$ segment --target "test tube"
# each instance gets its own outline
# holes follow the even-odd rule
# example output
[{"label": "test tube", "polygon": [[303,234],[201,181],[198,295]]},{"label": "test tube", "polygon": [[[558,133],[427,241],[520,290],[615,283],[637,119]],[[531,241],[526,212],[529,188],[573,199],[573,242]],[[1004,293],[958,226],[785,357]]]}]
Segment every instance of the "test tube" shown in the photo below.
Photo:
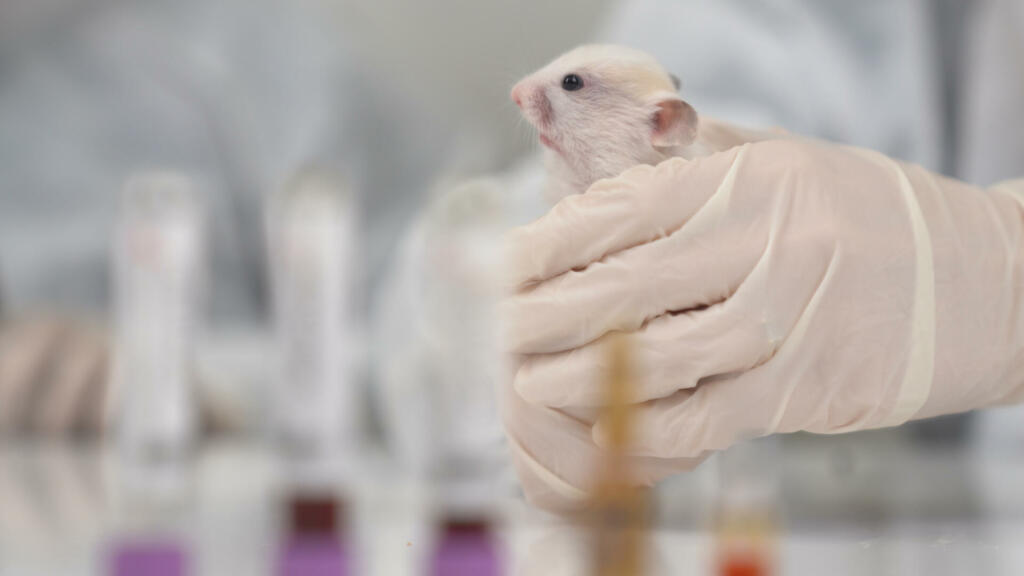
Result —
[{"label": "test tube", "polygon": [[359,427],[357,385],[348,375],[348,354],[345,329],[350,325],[349,306],[355,256],[355,217],[354,200],[339,178],[322,171],[309,170],[299,174],[278,194],[272,195],[267,204],[267,224],[276,328],[279,354],[279,374],[272,394],[271,417],[275,435],[288,450],[309,455],[328,454],[344,447],[351,448]]},{"label": "test tube", "polygon": [[345,508],[343,503],[329,491],[295,493],[290,495],[287,505],[288,520],[284,546],[278,561],[278,575],[283,576],[346,576],[352,572],[349,544],[346,538]]},{"label": "test tube", "polygon": [[438,512],[435,524],[436,544],[426,573],[432,576],[496,576],[504,571],[502,547],[495,529],[501,519],[498,498],[505,464],[504,437],[498,420],[496,390],[503,356],[499,353],[496,310],[501,293],[501,238],[506,226],[503,190],[485,182],[469,182],[450,192],[427,213],[433,233],[426,238],[425,249],[432,269],[437,271],[436,282],[424,287],[422,299],[434,342],[428,342],[431,363],[425,383],[436,419],[430,433],[437,440],[431,455],[434,465],[430,478]]},{"label": "test tube", "polygon": [[107,565],[104,573],[114,576],[189,576],[193,569],[190,553],[193,544],[191,535],[195,533],[195,491],[192,462],[184,459],[168,459],[156,460],[131,458],[111,461],[107,500],[110,504],[110,542],[105,558]]},{"label": "test tube", "polygon": [[202,288],[203,220],[201,206],[190,180],[182,174],[171,172],[146,172],[130,178],[124,188],[113,250],[115,350],[111,389],[116,403],[115,413],[118,442],[124,453],[131,457],[179,456],[188,448],[195,425],[190,379],[193,362],[192,346],[198,322]]},{"label": "test tube", "polygon": [[610,339],[607,351],[609,368],[605,390],[604,418],[608,425],[608,442],[603,460],[599,465],[592,506],[594,537],[592,546],[593,574],[600,576],[640,576],[647,573],[648,553],[648,533],[650,502],[649,490],[639,486],[631,475],[626,452],[632,430],[631,381],[634,376],[628,340],[624,335]]},{"label": "test tube", "polygon": [[714,513],[716,539],[715,552],[717,572],[720,576],[773,576],[777,571],[777,555],[779,468],[779,438],[765,437],[739,443],[719,454],[717,459],[719,483]]},{"label": "test tube", "polygon": [[440,191],[425,209],[404,241],[383,287],[375,322],[373,354],[378,368],[378,387],[384,430],[393,454],[409,476],[426,480],[433,475],[460,476],[475,475],[490,486],[498,484],[494,478],[507,469],[504,434],[496,406],[501,358],[495,312],[503,289],[501,281],[502,266],[501,239],[507,226],[507,189],[494,180],[477,180]]}]

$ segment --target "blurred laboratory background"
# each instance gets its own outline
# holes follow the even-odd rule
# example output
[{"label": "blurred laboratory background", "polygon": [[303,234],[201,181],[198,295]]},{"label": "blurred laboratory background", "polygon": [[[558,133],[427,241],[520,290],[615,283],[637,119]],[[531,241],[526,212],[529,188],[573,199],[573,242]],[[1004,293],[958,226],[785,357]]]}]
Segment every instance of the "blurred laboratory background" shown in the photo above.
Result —
[{"label": "blurred laboratory background", "polygon": [[[532,509],[521,496],[502,436],[495,387],[502,370],[493,335],[500,231],[543,215],[541,149],[507,93],[516,80],[579,43],[608,40],[647,50],[682,80],[682,94],[702,114],[757,128],[774,128],[867,147],[982,186],[1024,174],[1024,4],[1016,0],[769,0],[507,0],[4,0],[0,2],[0,576],[103,574],[586,574],[588,541],[578,522]],[[744,443],[659,486],[649,539],[649,574],[1015,574],[1024,572],[1024,407],[1011,407],[843,436],[795,435]],[[730,565],[733,547],[754,561]]]}]

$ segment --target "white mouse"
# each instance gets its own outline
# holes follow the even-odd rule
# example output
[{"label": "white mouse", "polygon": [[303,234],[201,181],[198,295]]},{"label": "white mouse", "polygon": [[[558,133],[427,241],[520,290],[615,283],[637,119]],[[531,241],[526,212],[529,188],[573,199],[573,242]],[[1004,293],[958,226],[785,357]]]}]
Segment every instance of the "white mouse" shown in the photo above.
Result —
[{"label": "white mouse", "polygon": [[584,192],[596,180],[615,176],[637,164],[656,164],[675,155],[689,158],[706,153],[698,138],[698,117],[696,111],[678,95],[679,82],[650,55],[638,50],[618,45],[584,45],[563,54],[544,67],[519,81],[511,90],[511,98],[520,107],[525,118],[537,129],[541,143],[546,147],[545,160],[548,176],[546,195],[550,201],[556,202],[567,195]]}]

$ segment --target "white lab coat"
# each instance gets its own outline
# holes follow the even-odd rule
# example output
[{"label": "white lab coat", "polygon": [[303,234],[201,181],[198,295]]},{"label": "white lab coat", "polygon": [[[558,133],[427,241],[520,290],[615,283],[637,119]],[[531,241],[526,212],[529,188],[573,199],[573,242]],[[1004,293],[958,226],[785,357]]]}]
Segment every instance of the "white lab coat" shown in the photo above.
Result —
[{"label": "white lab coat", "polygon": [[1022,175],[1024,168],[1024,7],[1018,0],[984,0],[968,3],[942,0],[771,0],[754,4],[740,0],[629,0],[619,3],[606,18],[602,38],[646,49],[683,79],[683,92],[699,111],[741,123],[782,126],[795,132],[869,147],[981,185]]},{"label": "white lab coat", "polygon": [[752,5],[748,2],[691,0],[679,2],[640,0],[622,2],[607,17],[603,35],[611,41],[629,43],[649,51],[683,80],[683,93],[699,111],[744,124],[779,125],[794,132],[860,144],[939,169],[944,134],[940,114],[942,94],[936,64],[934,30],[923,0],[870,0],[853,3],[834,0],[773,0]]},{"label": "white lab coat", "polygon": [[978,6],[977,13],[968,25],[968,42],[964,47],[964,71],[960,85],[962,96],[961,103],[959,155],[957,159],[956,174],[971,182],[986,184],[1024,175],[1024,3],[1017,0],[987,0],[971,3]]}]

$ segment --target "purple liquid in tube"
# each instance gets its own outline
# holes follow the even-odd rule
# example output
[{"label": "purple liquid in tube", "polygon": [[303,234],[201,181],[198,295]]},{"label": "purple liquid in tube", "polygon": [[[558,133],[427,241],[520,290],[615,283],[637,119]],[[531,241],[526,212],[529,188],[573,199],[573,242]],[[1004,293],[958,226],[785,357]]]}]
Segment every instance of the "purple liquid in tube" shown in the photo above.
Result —
[{"label": "purple liquid in tube", "polygon": [[288,535],[278,559],[277,573],[281,576],[348,576],[350,572],[350,558],[343,539],[345,532],[343,527],[344,503],[330,495],[303,494],[293,496],[288,503]]},{"label": "purple liquid in tube", "polygon": [[279,560],[278,572],[279,576],[349,576],[349,567],[348,556],[344,547],[337,539],[327,536],[304,536],[293,539],[287,543]]},{"label": "purple liquid in tube", "polygon": [[448,522],[445,527],[443,537],[436,550],[431,565],[430,576],[500,576],[502,572],[500,558],[485,523],[473,522]]},{"label": "purple liquid in tube", "polygon": [[120,545],[113,551],[110,563],[112,576],[185,576],[189,574],[185,552],[180,546],[170,542],[135,542]]}]

